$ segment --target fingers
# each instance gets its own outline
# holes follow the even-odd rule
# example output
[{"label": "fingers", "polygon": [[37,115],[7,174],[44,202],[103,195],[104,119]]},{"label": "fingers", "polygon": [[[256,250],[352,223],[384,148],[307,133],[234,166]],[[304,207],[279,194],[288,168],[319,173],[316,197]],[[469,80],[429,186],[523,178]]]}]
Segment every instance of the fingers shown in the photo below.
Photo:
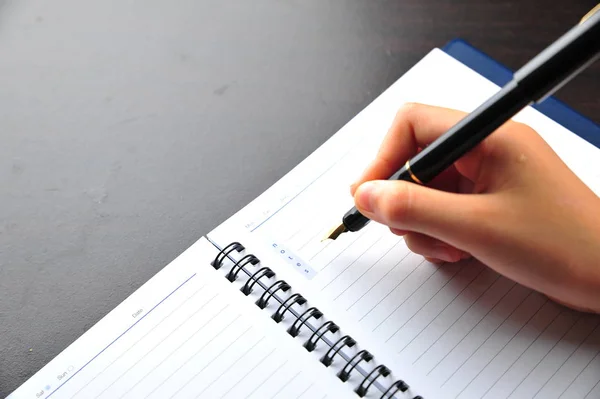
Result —
[{"label": "fingers", "polygon": [[433,263],[448,262],[456,262],[462,259],[469,257],[467,253],[429,236],[417,233],[409,233],[405,235],[405,241],[409,249],[414,252],[424,256],[429,261]]},{"label": "fingers", "polygon": [[400,232],[410,231],[427,235],[469,251],[482,229],[481,219],[485,217],[486,199],[482,196],[451,193],[437,190],[411,183],[400,181],[377,180],[364,183],[358,187],[355,197],[355,203],[358,210],[370,219],[386,225]]},{"label": "fingers", "polygon": [[386,179],[394,173],[409,159],[417,153],[419,149],[424,147],[432,142],[465,116],[465,113],[454,110],[418,104],[407,104],[399,110],[384,140],[376,157],[350,189],[353,196],[356,188],[365,181]]}]

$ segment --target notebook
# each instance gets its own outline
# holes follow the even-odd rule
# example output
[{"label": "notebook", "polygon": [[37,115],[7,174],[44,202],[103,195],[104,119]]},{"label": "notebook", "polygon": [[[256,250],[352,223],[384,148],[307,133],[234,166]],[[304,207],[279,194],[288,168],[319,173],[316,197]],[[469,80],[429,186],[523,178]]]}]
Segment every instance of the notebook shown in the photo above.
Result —
[{"label": "notebook", "polygon": [[[418,102],[470,111],[498,90],[511,73],[461,40],[433,50],[306,159],[265,192],[186,250],[10,395],[10,399],[51,398],[407,398],[600,398],[600,317],[569,310],[471,260],[440,267],[409,251],[401,238],[374,222],[358,233],[346,234],[334,241],[321,242],[321,237],[353,203],[347,189],[374,155],[398,108],[405,102]],[[600,128],[553,98],[520,112],[515,118],[535,128],[585,183],[600,196]]]}]

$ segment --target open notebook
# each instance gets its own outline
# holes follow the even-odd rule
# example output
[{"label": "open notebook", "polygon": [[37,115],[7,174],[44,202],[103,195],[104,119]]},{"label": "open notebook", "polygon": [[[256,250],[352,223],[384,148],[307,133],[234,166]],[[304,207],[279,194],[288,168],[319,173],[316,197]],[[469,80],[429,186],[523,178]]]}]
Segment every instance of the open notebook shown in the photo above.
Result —
[{"label": "open notebook", "polygon": [[[344,234],[337,241],[320,242],[325,229],[333,225],[352,204],[347,188],[372,158],[400,105],[408,101],[432,104],[470,111],[498,90],[498,86],[443,51],[436,48],[308,158],[251,203],[189,248],[13,393],[10,399],[51,398],[328,398],[364,396],[374,398],[600,398],[600,317],[571,311],[473,261],[439,267],[410,252],[402,240],[374,222],[357,234]],[[600,150],[530,106],[515,118],[538,130],[566,162],[596,193],[600,194]]]}]

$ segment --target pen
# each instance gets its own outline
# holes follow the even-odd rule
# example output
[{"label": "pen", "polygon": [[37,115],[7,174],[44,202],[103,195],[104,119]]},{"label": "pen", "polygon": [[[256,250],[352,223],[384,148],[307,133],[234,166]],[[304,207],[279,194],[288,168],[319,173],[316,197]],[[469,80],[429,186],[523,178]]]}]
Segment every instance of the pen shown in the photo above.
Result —
[{"label": "pen", "polygon": [[[403,167],[391,176],[388,180],[401,180],[419,184],[426,184],[446,169],[529,104],[542,101],[595,61],[600,55],[600,13],[598,6],[584,17],[580,23],[571,29],[545,49],[515,73],[512,79],[498,92],[412,158],[407,161]],[[335,239],[344,232],[357,232],[368,224],[370,220],[353,207],[343,216],[341,224],[333,228],[324,239]]]}]

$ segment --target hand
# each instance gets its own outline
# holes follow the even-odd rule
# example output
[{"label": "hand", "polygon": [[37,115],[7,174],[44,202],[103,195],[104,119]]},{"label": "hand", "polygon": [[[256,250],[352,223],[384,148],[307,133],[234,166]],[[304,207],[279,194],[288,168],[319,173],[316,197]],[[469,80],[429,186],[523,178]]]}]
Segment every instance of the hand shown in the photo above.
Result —
[{"label": "hand", "polygon": [[600,312],[600,198],[581,182],[537,133],[526,125],[511,121],[505,124],[426,187],[413,183],[386,180],[411,157],[459,121],[465,114],[458,111],[410,103],[399,111],[375,159],[351,189],[358,210],[372,220],[389,226],[393,233],[403,236],[409,248],[435,262],[454,262],[471,256],[516,282],[540,292],[568,306],[582,310]]}]

